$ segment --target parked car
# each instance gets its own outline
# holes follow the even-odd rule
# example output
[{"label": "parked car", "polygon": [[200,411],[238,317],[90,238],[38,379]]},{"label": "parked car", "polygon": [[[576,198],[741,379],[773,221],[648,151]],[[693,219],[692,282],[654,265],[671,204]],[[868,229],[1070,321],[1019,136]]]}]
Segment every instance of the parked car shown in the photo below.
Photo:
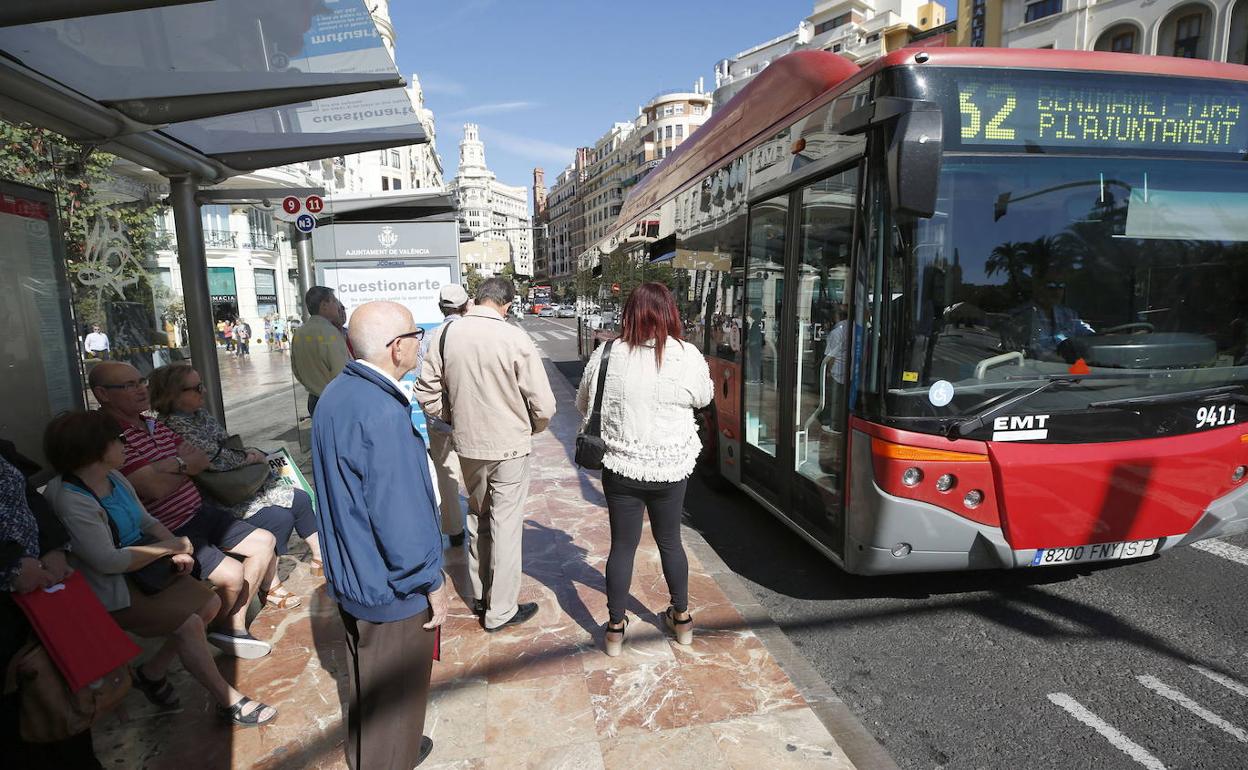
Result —
[{"label": "parked car", "polygon": [[555,317],[556,310],[549,306],[544,306],[538,314],[539,317],[544,318]]},{"label": "parked car", "polygon": [[564,305],[559,308],[556,314],[558,318],[576,318],[576,312],[574,307],[570,305]]}]

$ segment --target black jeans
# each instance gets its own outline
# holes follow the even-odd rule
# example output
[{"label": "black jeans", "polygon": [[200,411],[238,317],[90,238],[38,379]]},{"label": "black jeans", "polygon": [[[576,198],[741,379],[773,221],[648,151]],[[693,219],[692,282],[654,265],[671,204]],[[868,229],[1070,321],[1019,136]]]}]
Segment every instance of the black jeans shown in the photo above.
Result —
[{"label": "black jeans", "polygon": [[663,572],[667,583],[672,605],[679,614],[688,610],[688,563],[681,539],[681,522],[687,479],[676,482],[646,482],[619,475],[608,469],[603,470],[603,487],[608,507],[611,532],[611,546],[606,568],[609,620],[614,625],[623,621],[629,596],[635,555],[640,539],[643,521],[643,509],[648,510],[652,531],[659,549]]}]

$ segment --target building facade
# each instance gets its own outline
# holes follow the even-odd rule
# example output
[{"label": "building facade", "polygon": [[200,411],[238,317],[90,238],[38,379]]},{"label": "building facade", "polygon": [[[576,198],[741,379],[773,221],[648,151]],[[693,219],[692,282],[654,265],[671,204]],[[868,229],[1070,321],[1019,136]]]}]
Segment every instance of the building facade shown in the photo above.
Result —
[{"label": "building facade", "polygon": [[[982,3],[985,24],[983,38],[986,42],[998,37],[1002,46],[1008,47],[1092,50],[1205,59],[1248,65],[1248,0],[1051,0],[1007,0],[991,3],[986,0],[970,0],[963,5],[975,6]],[[974,28],[968,23],[966,35],[959,29],[959,40],[974,38]],[[994,28],[989,21],[996,21],[1000,27]]]},{"label": "building facade", "polygon": [[547,203],[548,197],[544,179],[544,169],[539,167],[533,169],[533,184],[532,188],[533,202],[533,214],[532,218],[533,230],[534,258],[533,275],[534,279],[548,279],[550,275],[550,243],[548,235],[549,213]]},{"label": "building facade", "polygon": [[556,296],[563,297],[560,289],[572,279],[575,271],[575,258],[577,254],[573,252],[572,241],[574,222],[578,217],[583,218],[580,197],[578,193],[579,185],[576,162],[566,167],[555,179],[550,189],[547,200],[548,224],[547,238],[549,259],[548,277],[555,288]]},{"label": "building facade", "polygon": [[793,31],[760,44],[719,62],[715,68],[714,105],[719,106],[727,102],[759,72],[777,58],[796,50],[824,50],[839,54],[864,65],[889,52],[907,46],[916,36],[931,32],[946,24],[946,9],[941,3],[917,0],[816,0],[810,16],[801,20]]},{"label": "building facade", "polygon": [[507,242],[511,248],[510,257],[515,273],[520,276],[533,276],[533,242],[527,188],[500,183],[486,165],[484,144],[480,138],[478,125],[465,123],[463,138],[460,143],[460,160],[456,177],[447,185],[447,191],[456,202],[461,220],[476,240],[499,240]]}]

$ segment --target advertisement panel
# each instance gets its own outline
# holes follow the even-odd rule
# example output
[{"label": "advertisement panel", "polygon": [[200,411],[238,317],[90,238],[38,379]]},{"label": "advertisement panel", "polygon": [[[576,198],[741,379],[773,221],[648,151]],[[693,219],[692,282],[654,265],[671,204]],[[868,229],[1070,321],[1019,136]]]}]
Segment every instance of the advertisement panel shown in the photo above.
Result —
[{"label": "advertisement panel", "polygon": [[425,260],[435,258],[457,259],[459,251],[458,226],[454,221],[441,222],[339,223],[315,229],[312,235],[314,253],[318,261],[362,260],[367,261],[392,260]]},{"label": "advertisement panel", "polygon": [[417,323],[422,325],[437,324],[443,318],[438,306],[438,297],[441,287],[452,282],[451,264],[388,266],[369,266],[346,263],[330,263],[318,266],[318,283],[335,290],[335,294],[347,309],[349,327],[351,311],[363,303],[376,300],[385,300],[399,303],[410,309]]}]

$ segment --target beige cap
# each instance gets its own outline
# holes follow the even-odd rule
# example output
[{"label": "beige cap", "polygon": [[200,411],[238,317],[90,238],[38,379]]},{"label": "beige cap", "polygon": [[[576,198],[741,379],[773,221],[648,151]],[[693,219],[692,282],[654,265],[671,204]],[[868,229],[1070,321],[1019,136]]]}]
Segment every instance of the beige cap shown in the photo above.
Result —
[{"label": "beige cap", "polygon": [[469,296],[461,284],[446,284],[441,288],[439,296],[439,306],[446,308],[457,308],[462,306],[468,302]]}]

